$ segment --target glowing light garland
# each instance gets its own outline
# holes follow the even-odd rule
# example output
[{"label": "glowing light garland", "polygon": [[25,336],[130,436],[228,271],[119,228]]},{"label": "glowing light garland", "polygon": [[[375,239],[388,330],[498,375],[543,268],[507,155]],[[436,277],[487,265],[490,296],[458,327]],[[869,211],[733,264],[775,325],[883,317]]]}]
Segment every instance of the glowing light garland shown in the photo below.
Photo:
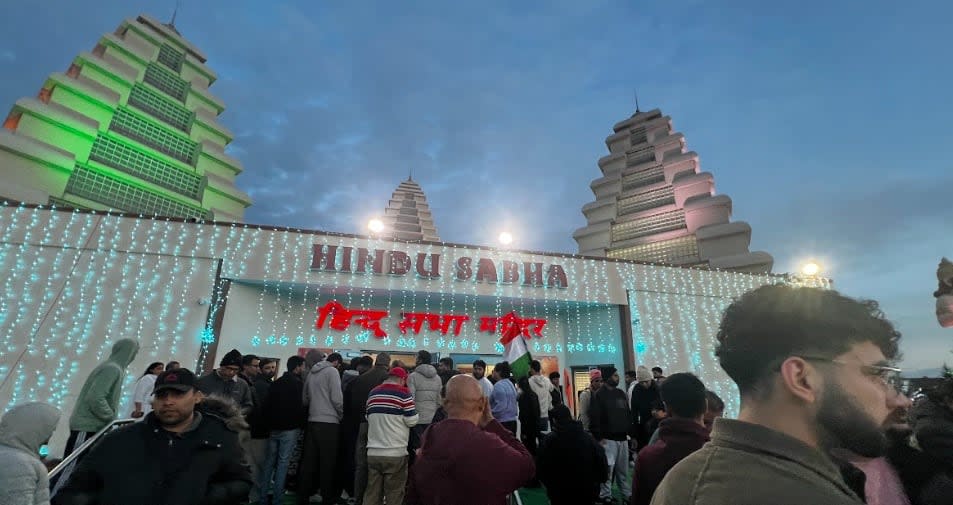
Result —
[{"label": "glowing light garland", "polygon": [[[442,354],[502,354],[499,336],[477,331],[479,324],[472,320],[458,336],[426,331],[402,334],[394,326],[383,341],[356,327],[344,332],[315,330],[315,309],[333,296],[349,307],[390,311],[503,316],[512,310],[527,318],[548,319],[543,337],[530,339],[532,353],[556,356],[563,367],[610,363],[623,368],[618,305],[628,303],[635,363],[666,368],[666,372],[693,370],[727,401],[729,414],[736,408],[737,395],[712,354],[714,336],[723,309],[737,296],[762,284],[786,282],[827,287],[826,279],[726,273],[504,251],[480,250],[435,244],[413,244],[232,225],[198,224],[6,205],[0,208],[0,375],[0,406],[34,399],[48,401],[68,411],[88,371],[107,356],[114,341],[124,337],[139,338],[142,350],[129,370],[125,394],[146,363],[171,359],[193,364],[202,349],[217,346],[219,354],[233,347],[242,351],[283,358],[303,347],[411,352],[424,348]],[[308,269],[312,244],[417,252],[441,256],[441,277],[424,279],[412,274],[401,276],[315,272]],[[570,282],[564,290],[456,280],[450,263],[462,255],[476,255],[501,261],[561,263]],[[225,305],[215,295],[217,259],[223,259],[221,276],[233,280]],[[225,318],[220,334],[206,325],[223,309]]]}]

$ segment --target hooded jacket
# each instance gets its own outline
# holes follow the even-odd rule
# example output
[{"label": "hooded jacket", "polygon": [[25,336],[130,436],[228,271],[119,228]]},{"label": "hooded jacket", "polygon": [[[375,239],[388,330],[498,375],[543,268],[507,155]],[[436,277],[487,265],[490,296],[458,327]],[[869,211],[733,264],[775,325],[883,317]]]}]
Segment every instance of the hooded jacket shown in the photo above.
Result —
[{"label": "hooded jacket", "polygon": [[70,430],[84,432],[97,432],[104,428],[116,418],[121,394],[122,384],[128,365],[134,360],[139,348],[138,341],[131,339],[120,339],[114,344],[109,359],[95,367],[88,376],[77,398],[69,423]]},{"label": "hooded jacket", "polygon": [[440,394],[444,383],[437,373],[435,367],[429,364],[421,364],[416,367],[413,373],[410,374],[407,381],[407,385],[413,395],[419,416],[419,424],[425,425],[431,423],[436,412],[441,403],[440,398]]},{"label": "hooded jacket", "polygon": [[52,435],[61,417],[59,410],[45,403],[35,402],[16,406],[6,413],[0,421],[0,505],[37,505],[49,503],[49,491],[48,472],[39,455],[39,449]]},{"label": "hooded jacket", "polygon": [[538,398],[540,413],[540,418],[549,418],[549,411],[553,408],[551,392],[555,389],[552,383],[548,378],[541,374],[537,374],[529,377],[529,383],[531,388]]},{"label": "hooded jacket", "polygon": [[144,420],[115,430],[108,434],[83,457],[67,483],[53,498],[53,505],[115,505],[138,504],[161,505],[229,505],[246,501],[253,482],[236,430],[245,430],[248,426],[237,406],[230,399],[211,396],[201,402],[192,426],[181,434],[172,434],[162,429],[152,412]]},{"label": "hooded jacket", "polygon": [[331,362],[321,361],[313,366],[307,378],[303,391],[303,403],[308,406],[308,421],[326,423],[339,424],[343,416],[343,394],[340,375]]}]

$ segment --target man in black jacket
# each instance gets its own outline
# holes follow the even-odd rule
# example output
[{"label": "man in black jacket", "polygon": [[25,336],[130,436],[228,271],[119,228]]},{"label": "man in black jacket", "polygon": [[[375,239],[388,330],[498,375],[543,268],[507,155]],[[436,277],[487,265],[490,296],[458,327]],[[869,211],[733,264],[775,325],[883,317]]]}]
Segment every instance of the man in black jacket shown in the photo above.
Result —
[{"label": "man in black jacket", "polygon": [[[265,459],[262,465],[260,474],[256,476],[259,489],[258,495],[263,505],[282,503],[287,473],[292,454],[299,435],[307,420],[307,410],[302,401],[304,382],[301,376],[305,366],[305,359],[298,356],[292,356],[286,361],[287,372],[272,384],[265,399],[262,411],[262,420],[269,433],[268,443]],[[271,501],[268,501],[269,488],[272,492]]]},{"label": "man in black jacket", "polygon": [[628,476],[628,464],[629,456],[627,440],[632,421],[627,394],[618,388],[620,377],[615,367],[607,367],[601,372],[605,383],[594,395],[590,403],[590,431],[594,438],[605,448],[610,477],[601,487],[600,498],[607,503],[612,503],[612,484],[613,478],[623,495],[625,502],[629,501],[631,494],[631,482]]},{"label": "man in black jacket", "polygon": [[591,435],[584,430],[581,423],[572,419],[572,415],[566,405],[557,405],[549,413],[553,426],[553,431],[541,441],[536,456],[537,477],[545,486],[548,499],[552,505],[592,504],[599,496],[600,486],[609,476],[605,452],[601,445],[595,441]]},{"label": "man in black jacket", "polygon": [[187,369],[163,372],[157,379],[154,390],[154,411],[148,414],[143,421],[118,429],[104,437],[82,460],[65,485],[51,501],[56,505],[120,504],[146,503],[160,505],[228,505],[245,501],[252,484],[250,470],[245,463],[235,426],[246,426],[237,410],[233,408],[225,419],[209,413],[203,415],[195,409],[204,396],[195,389],[195,376]]}]

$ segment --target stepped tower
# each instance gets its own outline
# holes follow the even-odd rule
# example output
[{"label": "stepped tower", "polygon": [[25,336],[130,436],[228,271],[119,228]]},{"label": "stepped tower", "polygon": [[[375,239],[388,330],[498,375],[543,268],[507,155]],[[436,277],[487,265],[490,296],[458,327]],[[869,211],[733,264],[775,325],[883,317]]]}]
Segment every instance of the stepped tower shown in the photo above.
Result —
[{"label": "stepped tower", "polygon": [[420,185],[410,177],[405,181],[401,182],[395,190],[381,219],[385,226],[386,235],[398,240],[439,242],[440,241],[427,200]]},{"label": "stepped tower", "polygon": [[0,129],[0,197],[19,201],[174,217],[240,221],[252,199],[235,186],[235,178],[243,169],[241,163],[223,151],[234,135],[217,121],[225,104],[208,91],[217,76],[206,64],[206,55],[181,36],[173,24],[166,24],[146,15],[123,21],[114,33],[104,34],[91,52],[81,52],[64,73],[51,73],[35,98],[18,99]]},{"label": "stepped tower", "polygon": [[752,228],[745,222],[730,222],[732,203],[728,195],[715,195],[713,174],[699,171],[699,155],[686,149],[684,135],[673,131],[671,119],[657,110],[639,112],[613,126],[614,133],[605,140],[610,153],[597,162],[604,175],[590,184],[596,200],[582,207],[588,225],[573,233],[581,254],[677,265],[694,265],[718,269],[762,273],[771,271],[774,259],[765,252],[748,252]]}]

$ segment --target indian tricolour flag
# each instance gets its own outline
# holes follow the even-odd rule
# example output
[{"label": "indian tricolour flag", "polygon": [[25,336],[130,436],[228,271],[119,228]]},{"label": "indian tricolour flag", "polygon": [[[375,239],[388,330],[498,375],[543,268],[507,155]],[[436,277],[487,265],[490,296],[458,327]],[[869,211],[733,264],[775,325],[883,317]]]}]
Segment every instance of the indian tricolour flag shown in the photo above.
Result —
[{"label": "indian tricolour flag", "polygon": [[527,347],[526,340],[522,337],[520,325],[513,322],[506,330],[501,339],[501,342],[504,346],[503,359],[511,364],[513,379],[516,380],[524,376],[528,376],[532,359]]}]

